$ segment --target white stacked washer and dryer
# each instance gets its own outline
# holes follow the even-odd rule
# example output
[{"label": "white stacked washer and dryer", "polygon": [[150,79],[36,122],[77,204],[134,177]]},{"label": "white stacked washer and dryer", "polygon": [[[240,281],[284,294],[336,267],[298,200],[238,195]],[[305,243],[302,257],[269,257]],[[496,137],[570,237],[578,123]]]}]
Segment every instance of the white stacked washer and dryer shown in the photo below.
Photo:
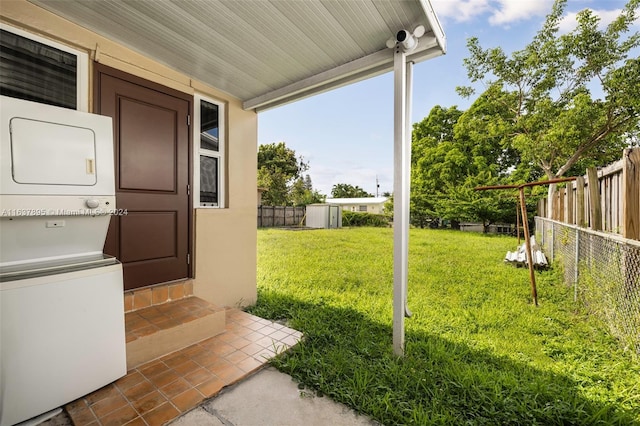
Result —
[{"label": "white stacked washer and dryer", "polygon": [[36,417],[89,393],[126,374],[122,266],[116,259],[102,253],[111,214],[119,214],[115,202],[113,135],[111,118],[2,96],[0,100],[0,408],[0,426],[12,425]]}]

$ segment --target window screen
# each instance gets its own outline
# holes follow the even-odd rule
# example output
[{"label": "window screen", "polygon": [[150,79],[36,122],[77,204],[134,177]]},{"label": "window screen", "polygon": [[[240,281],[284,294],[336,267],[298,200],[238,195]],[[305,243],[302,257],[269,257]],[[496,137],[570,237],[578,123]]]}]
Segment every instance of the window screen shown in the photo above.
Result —
[{"label": "window screen", "polygon": [[77,110],[77,56],[75,55],[13,33],[5,30],[0,30],[0,92],[3,95]]},{"label": "window screen", "polygon": [[200,158],[200,204],[206,206],[218,205],[218,160],[217,158],[201,155]]}]

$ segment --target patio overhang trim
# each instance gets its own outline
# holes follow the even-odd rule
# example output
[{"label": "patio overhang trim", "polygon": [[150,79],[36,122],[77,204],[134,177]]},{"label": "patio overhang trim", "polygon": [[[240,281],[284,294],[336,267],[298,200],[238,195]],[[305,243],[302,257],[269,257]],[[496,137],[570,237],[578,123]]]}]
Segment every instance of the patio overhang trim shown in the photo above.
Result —
[{"label": "patio overhang trim", "polygon": [[[437,44],[441,50],[441,54],[446,54],[447,47],[446,44],[446,37],[443,29],[431,4],[428,0],[420,0],[421,7],[429,24],[429,27],[433,33],[433,35],[437,41]],[[412,62],[417,63],[417,60]],[[408,58],[411,60],[413,58]]]},{"label": "patio overhang trim", "polygon": [[[390,48],[385,49],[307,78],[243,102],[243,109],[250,110],[262,111],[296,101],[302,98],[307,97],[337,88],[388,72],[393,70],[393,52]],[[415,63],[442,55],[443,51],[440,46],[436,37],[426,37],[421,38],[417,49],[407,58]]]}]

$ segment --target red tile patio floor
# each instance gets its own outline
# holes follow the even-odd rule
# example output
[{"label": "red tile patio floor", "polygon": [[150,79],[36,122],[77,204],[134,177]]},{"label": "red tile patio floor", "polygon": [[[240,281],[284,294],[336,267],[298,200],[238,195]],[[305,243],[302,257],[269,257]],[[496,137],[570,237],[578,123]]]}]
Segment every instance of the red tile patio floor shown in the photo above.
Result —
[{"label": "red tile patio floor", "polygon": [[265,365],[269,359],[297,344],[302,336],[300,332],[276,323],[246,313],[236,309],[226,310],[226,332],[135,368],[119,380],[69,404],[65,408],[75,425],[147,425],[154,426],[166,423],[198,405],[204,400],[217,394],[223,387],[239,381]]}]

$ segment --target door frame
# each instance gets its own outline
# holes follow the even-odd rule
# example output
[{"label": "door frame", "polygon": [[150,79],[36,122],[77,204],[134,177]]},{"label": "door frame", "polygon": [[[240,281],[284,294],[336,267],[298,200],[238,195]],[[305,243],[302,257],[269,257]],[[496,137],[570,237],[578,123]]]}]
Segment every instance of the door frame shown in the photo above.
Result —
[{"label": "door frame", "polygon": [[[189,190],[187,200],[188,205],[187,208],[187,248],[190,260],[187,266],[187,278],[194,278],[195,260],[194,216],[193,201],[193,127],[194,105],[195,101],[193,95],[186,93],[120,70],[94,61],[93,64],[93,77],[92,86],[93,96],[92,105],[93,113],[100,114],[100,101],[101,95],[100,86],[102,75],[106,75],[126,81],[163,94],[187,101],[189,105],[188,143],[188,165],[187,169]],[[114,143],[115,175],[118,176],[119,159],[116,145]],[[137,288],[136,290],[163,284],[173,280]]]}]

